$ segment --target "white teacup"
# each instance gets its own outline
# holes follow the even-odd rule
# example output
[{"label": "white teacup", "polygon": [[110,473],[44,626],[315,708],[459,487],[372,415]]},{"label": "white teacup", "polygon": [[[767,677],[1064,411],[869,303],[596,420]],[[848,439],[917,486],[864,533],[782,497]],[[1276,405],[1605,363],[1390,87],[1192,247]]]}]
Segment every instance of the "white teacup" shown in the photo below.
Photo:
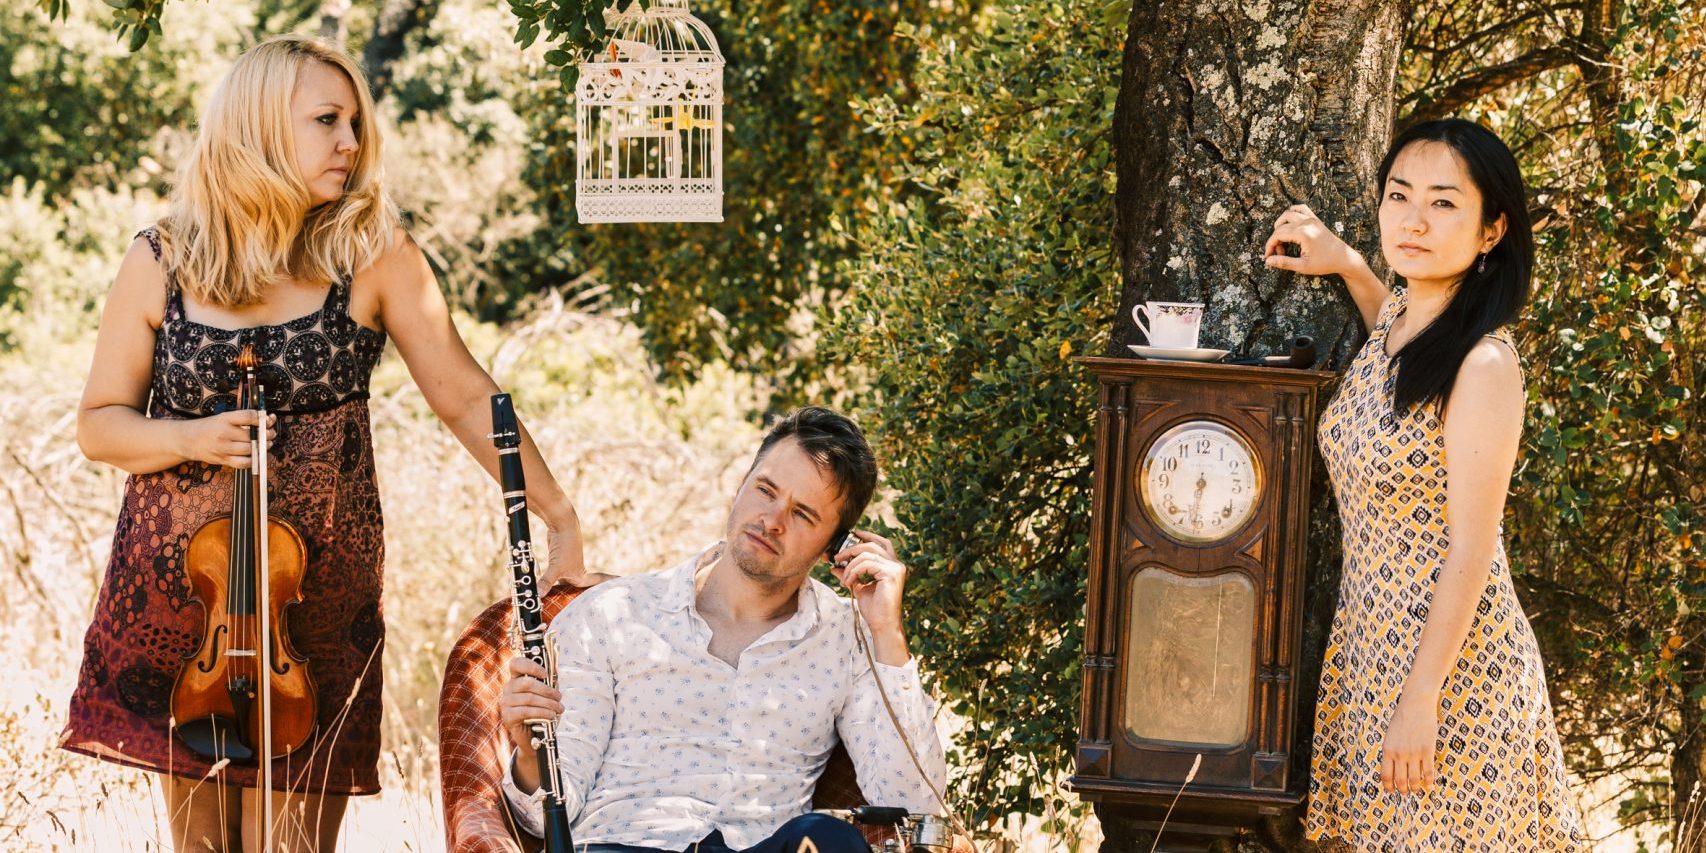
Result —
[{"label": "white teacup", "polygon": [[[1148,340],[1150,346],[1179,349],[1197,349],[1204,307],[1204,303],[1187,303],[1150,301],[1135,305],[1132,311],[1132,318]],[[1146,325],[1140,315],[1147,315],[1151,323]]]}]

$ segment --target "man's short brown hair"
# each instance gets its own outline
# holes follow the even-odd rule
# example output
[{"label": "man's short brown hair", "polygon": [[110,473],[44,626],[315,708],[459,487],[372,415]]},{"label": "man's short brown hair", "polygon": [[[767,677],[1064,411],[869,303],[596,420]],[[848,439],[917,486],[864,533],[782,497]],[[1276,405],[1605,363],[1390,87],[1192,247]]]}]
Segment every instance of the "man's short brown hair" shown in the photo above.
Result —
[{"label": "man's short brown hair", "polygon": [[791,413],[776,423],[765,436],[752,463],[754,469],[776,442],[793,437],[806,454],[836,482],[842,499],[836,534],[831,540],[831,545],[855,526],[874,493],[878,472],[874,454],[861,429],[850,418],[824,407],[806,406]]}]

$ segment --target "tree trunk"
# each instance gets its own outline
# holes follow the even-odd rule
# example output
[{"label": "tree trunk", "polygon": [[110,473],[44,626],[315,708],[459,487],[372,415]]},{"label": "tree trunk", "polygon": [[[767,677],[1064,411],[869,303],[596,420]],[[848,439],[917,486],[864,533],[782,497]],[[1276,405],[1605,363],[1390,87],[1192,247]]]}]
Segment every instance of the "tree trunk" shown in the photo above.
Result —
[{"label": "tree trunk", "polygon": [[372,32],[363,52],[362,63],[369,80],[371,95],[376,102],[382,98],[391,81],[391,65],[405,53],[407,36],[415,29],[425,27],[435,18],[441,4],[440,0],[382,0],[374,20]]},{"label": "tree trunk", "polygon": [[346,43],[345,17],[350,10],[351,0],[323,0],[318,11],[318,35],[323,39],[341,47]]},{"label": "tree trunk", "polygon": [[[1365,335],[1342,283],[1269,272],[1260,259],[1261,248],[1275,218],[1290,204],[1305,203],[1381,270],[1374,211],[1376,170],[1389,140],[1394,108],[1394,85],[1408,3],[1395,0],[1167,0],[1132,4],[1116,116],[1116,236],[1124,288],[1111,343],[1115,356],[1143,338],[1129,318],[1132,305],[1149,300],[1206,302],[1201,346],[1254,354],[1281,353],[1292,334],[1313,335],[1326,368],[1344,367]],[[1317,461],[1312,493],[1310,548],[1294,778],[1307,779],[1318,669],[1335,602],[1341,553],[1324,470]],[[1239,850],[1300,849],[1295,818],[1239,840]]]},{"label": "tree trunk", "polygon": [[[1679,708],[1678,736],[1670,763],[1671,832],[1675,851],[1698,851],[1706,848],[1706,782],[1706,711],[1700,702],[1687,695],[1689,686],[1685,684]],[[1691,649],[1678,656],[1684,672],[1700,672],[1706,665],[1701,659],[1701,654]],[[1678,631],[1685,636],[1698,636],[1698,632],[1688,632],[1684,629]],[[1702,620],[1690,620],[1696,629]]]}]

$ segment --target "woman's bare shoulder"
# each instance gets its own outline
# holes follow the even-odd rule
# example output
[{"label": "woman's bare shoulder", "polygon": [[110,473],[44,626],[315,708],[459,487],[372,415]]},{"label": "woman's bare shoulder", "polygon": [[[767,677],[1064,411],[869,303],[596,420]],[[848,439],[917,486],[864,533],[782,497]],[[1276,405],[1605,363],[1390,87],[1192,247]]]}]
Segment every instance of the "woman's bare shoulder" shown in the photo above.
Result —
[{"label": "woman's bare shoulder", "polygon": [[430,270],[423,251],[405,228],[398,226],[392,232],[387,246],[368,266],[356,274],[357,281],[370,280],[383,287],[400,278],[406,279],[418,275],[422,268]]},{"label": "woman's bare shoulder", "polygon": [[1521,360],[1513,344],[1499,337],[1487,335],[1478,340],[1464,358],[1463,367],[1471,371],[1471,376],[1484,377],[1494,383],[1521,378]]},{"label": "woman's bare shoulder", "polygon": [[1497,434],[1510,425],[1520,429],[1525,401],[1524,387],[1520,360],[1510,345],[1496,338],[1484,337],[1473,346],[1463,359],[1452,389],[1445,422],[1448,433],[1480,434],[1484,437]]},{"label": "woman's bare shoulder", "polygon": [[108,296],[108,310],[121,310],[127,313],[140,313],[147,321],[150,327],[157,329],[163,321],[168,293],[167,277],[161,256],[159,238],[152,228],[137,234],[121,262]]}]

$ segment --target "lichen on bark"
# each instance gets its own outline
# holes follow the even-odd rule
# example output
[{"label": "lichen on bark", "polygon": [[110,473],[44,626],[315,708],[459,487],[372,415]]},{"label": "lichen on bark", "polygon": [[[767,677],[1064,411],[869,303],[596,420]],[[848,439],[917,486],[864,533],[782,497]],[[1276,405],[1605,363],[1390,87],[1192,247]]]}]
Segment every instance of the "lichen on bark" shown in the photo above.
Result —
[{"label": "lichen on bark", "polygon": [[1116,124],[1119,173],[1116,238],[1122,263],[1123,297],[1111,344],[1116,355],[1129,343],[1144,342],[1128,317],[1133,303],[1150,299],[1206,302],[1203,345],[1259,353],[1280,350],[1292,334],[1313,334],[1320,343],[1326,365],[1343,365],[1362,332],[1338,284],[1270,272],[1260,260],[1261,245],[1274,219],[1290,204],[1306,203],[1376,262],[1370,183],[1388,137],[1393,113],[1393,84],[1400,44],[1401,5],[1391,0],[1277,0],[1255,4],[1211,1],[1134,5],[1130,19]]}]

